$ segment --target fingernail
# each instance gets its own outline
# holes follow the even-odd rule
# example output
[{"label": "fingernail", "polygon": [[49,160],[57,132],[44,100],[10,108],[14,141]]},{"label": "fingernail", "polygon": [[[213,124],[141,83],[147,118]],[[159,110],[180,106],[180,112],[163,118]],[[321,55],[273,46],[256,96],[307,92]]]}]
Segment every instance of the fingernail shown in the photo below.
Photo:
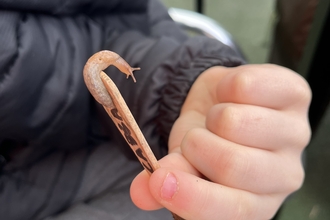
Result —
[{"label": "fingernail", "polygon": [[163,183],[161,190],[161,197],[166,200],[168,200],[172,199],[176,192],[177,192],[178,186],[177,180],[175,176],[171,173],[168,173]]}]

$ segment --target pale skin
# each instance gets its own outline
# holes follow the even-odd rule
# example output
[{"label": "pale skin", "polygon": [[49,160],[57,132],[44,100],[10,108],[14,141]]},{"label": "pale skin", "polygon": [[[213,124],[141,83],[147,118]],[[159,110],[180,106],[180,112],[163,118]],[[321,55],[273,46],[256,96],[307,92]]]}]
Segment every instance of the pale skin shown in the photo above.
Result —
[{"label": "pale skin", "polygon": [[159,161],[161,167],[150,176],[144,171],[137,176],[131,186],[131,198],[138,207],[145,210],[152,210],[164,207],[186,219],[228,220],[271,219],[287,196],[301,187],[304,177],[304,172],[301,160],[301,154],[308,143],[311,135],[307,114],[311,98],[311,91],[305,80],[293,71],[274,65],[266,64],[264,65],[246,65],[234,68],[213,67],[202,73],[193,85],[182,108],[181,112],[172,129],[169,140],[169,154]]}]

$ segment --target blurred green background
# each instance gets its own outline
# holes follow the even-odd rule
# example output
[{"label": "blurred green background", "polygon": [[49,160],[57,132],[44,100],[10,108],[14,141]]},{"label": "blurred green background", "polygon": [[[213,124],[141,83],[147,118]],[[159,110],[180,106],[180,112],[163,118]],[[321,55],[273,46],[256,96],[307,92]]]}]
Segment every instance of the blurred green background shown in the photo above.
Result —
[{"label": "blurred green background", "polygon": [[[251,0],[247,1],[243,0],[204,0],[204,14],[217,21],[223,27],[232,34],[234,38],[240,46],[250,63],[263,63],[267,61],[271,39],[272,28],[275,20],[275,15],[274,10],[275,4],[275,0]],[[184,9],[195,11],[195,0],[163,0],[164,4],[169,7],[183,8]]]},{"label": "blurred green background", "polygon": [[[276,21],[275,4],[275,0],[211,0],[204,0],[204,14],[214,19],[228,31],[229,31],[242,50],[249,63],[263,63],[268,62],[274,26]],[[301,189],[289,197],[283,206],[277,219],[282,220],[330,220],[330,174],[329,170],[330,166],[330,110],[329,108],[317,130],[313,135],[311,142],[307,148],[305,153],[306,175],[305,181]],[[162,0],[167,7],[173,7],[186,9],[196,11],[195,0]]]}]

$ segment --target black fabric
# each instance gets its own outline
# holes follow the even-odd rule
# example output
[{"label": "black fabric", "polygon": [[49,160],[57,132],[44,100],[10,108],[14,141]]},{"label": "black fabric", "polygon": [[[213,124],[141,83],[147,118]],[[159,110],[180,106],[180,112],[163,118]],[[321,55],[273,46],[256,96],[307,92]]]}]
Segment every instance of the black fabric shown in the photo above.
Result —
[{"label": "black fabric", "polygon": [[143,12],[146,7],[146,0],[137,0],[133,1],[123,0],[113,0],[109,1],[101,0],[53,0],[49,1],[37,0],[0,0],[0,7],[1,9],[17,11],[24,12],[30,12],[50,14],[57,15],[65,15],[82,13],[85,14],[95,14],[113,12],[117,13],[120,12],[136,11]]},{"label": "black fabric", "polygon": [[[180,111],[181,106],[191,86],[198,75],[206,69],[214,65],[235,66],[243,63],[232,50],[220,42],[203,37],[188,38],[170,18],[165,8],[158,1],[100,0],[43,1],[39,0],[0,0],[0,153],[1,157],[0,186],[0,219],[39,219],[62,211],[72,204],[85,168],[85,164],[94,148],[107,141],[113,140],[108,148],[120,148],[127,156],[131,156],[131,151],[100,105],[92,98],[83,82],[82,71],[84,64],[91,55],[100,50],[107,49],[117,52],[132,66],[141,67],[141,71],[135,72],[137,83],[127,81],[125,76],[116,69],[111,67],[106,71],[118,86],[150,145],[158,158],[166,154],[168,137],[170,130]],[[80,198],[82,202],[91,198],[92,194],[87,198]]]}]

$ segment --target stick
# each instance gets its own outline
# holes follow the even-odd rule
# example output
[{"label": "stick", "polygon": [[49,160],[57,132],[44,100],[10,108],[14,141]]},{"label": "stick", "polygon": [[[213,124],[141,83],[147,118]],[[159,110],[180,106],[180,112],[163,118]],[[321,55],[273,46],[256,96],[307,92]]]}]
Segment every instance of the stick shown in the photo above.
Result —
[{"label": "stick", "polygon": [[111,108],[104,106],[104,108],[115,124],[135,154],[146,171],[150,174],[160,167],[144,136],[143,135],[130,111],[120,93],[118,89],[112,80],[102,71],[100,74],[101,79],[104,83],[107,90],[114,103],[114,107]]},{"label": "stick", "polygon": [[[141,68],[132,68],[116,53],[109,51],[100,51],[92,56],[87,62],[84,68],[84,79],[87,86],[91,93],[98,102],[103,105],[105,110],[113,121],[122,135],[125,139],[146,171],[147,171],[150,176],[154,171],[160,167],[157,160],[152,151],[124,100],[115,84],[103,71],[106,68],[110,65],[115,65],[120,70],[127,75],[127,79],[130,75],[136,83],[133,73],[134,70],[138,70]],[[185,220],[174,213],[172,213],[174,219],[177,220]]]}]

